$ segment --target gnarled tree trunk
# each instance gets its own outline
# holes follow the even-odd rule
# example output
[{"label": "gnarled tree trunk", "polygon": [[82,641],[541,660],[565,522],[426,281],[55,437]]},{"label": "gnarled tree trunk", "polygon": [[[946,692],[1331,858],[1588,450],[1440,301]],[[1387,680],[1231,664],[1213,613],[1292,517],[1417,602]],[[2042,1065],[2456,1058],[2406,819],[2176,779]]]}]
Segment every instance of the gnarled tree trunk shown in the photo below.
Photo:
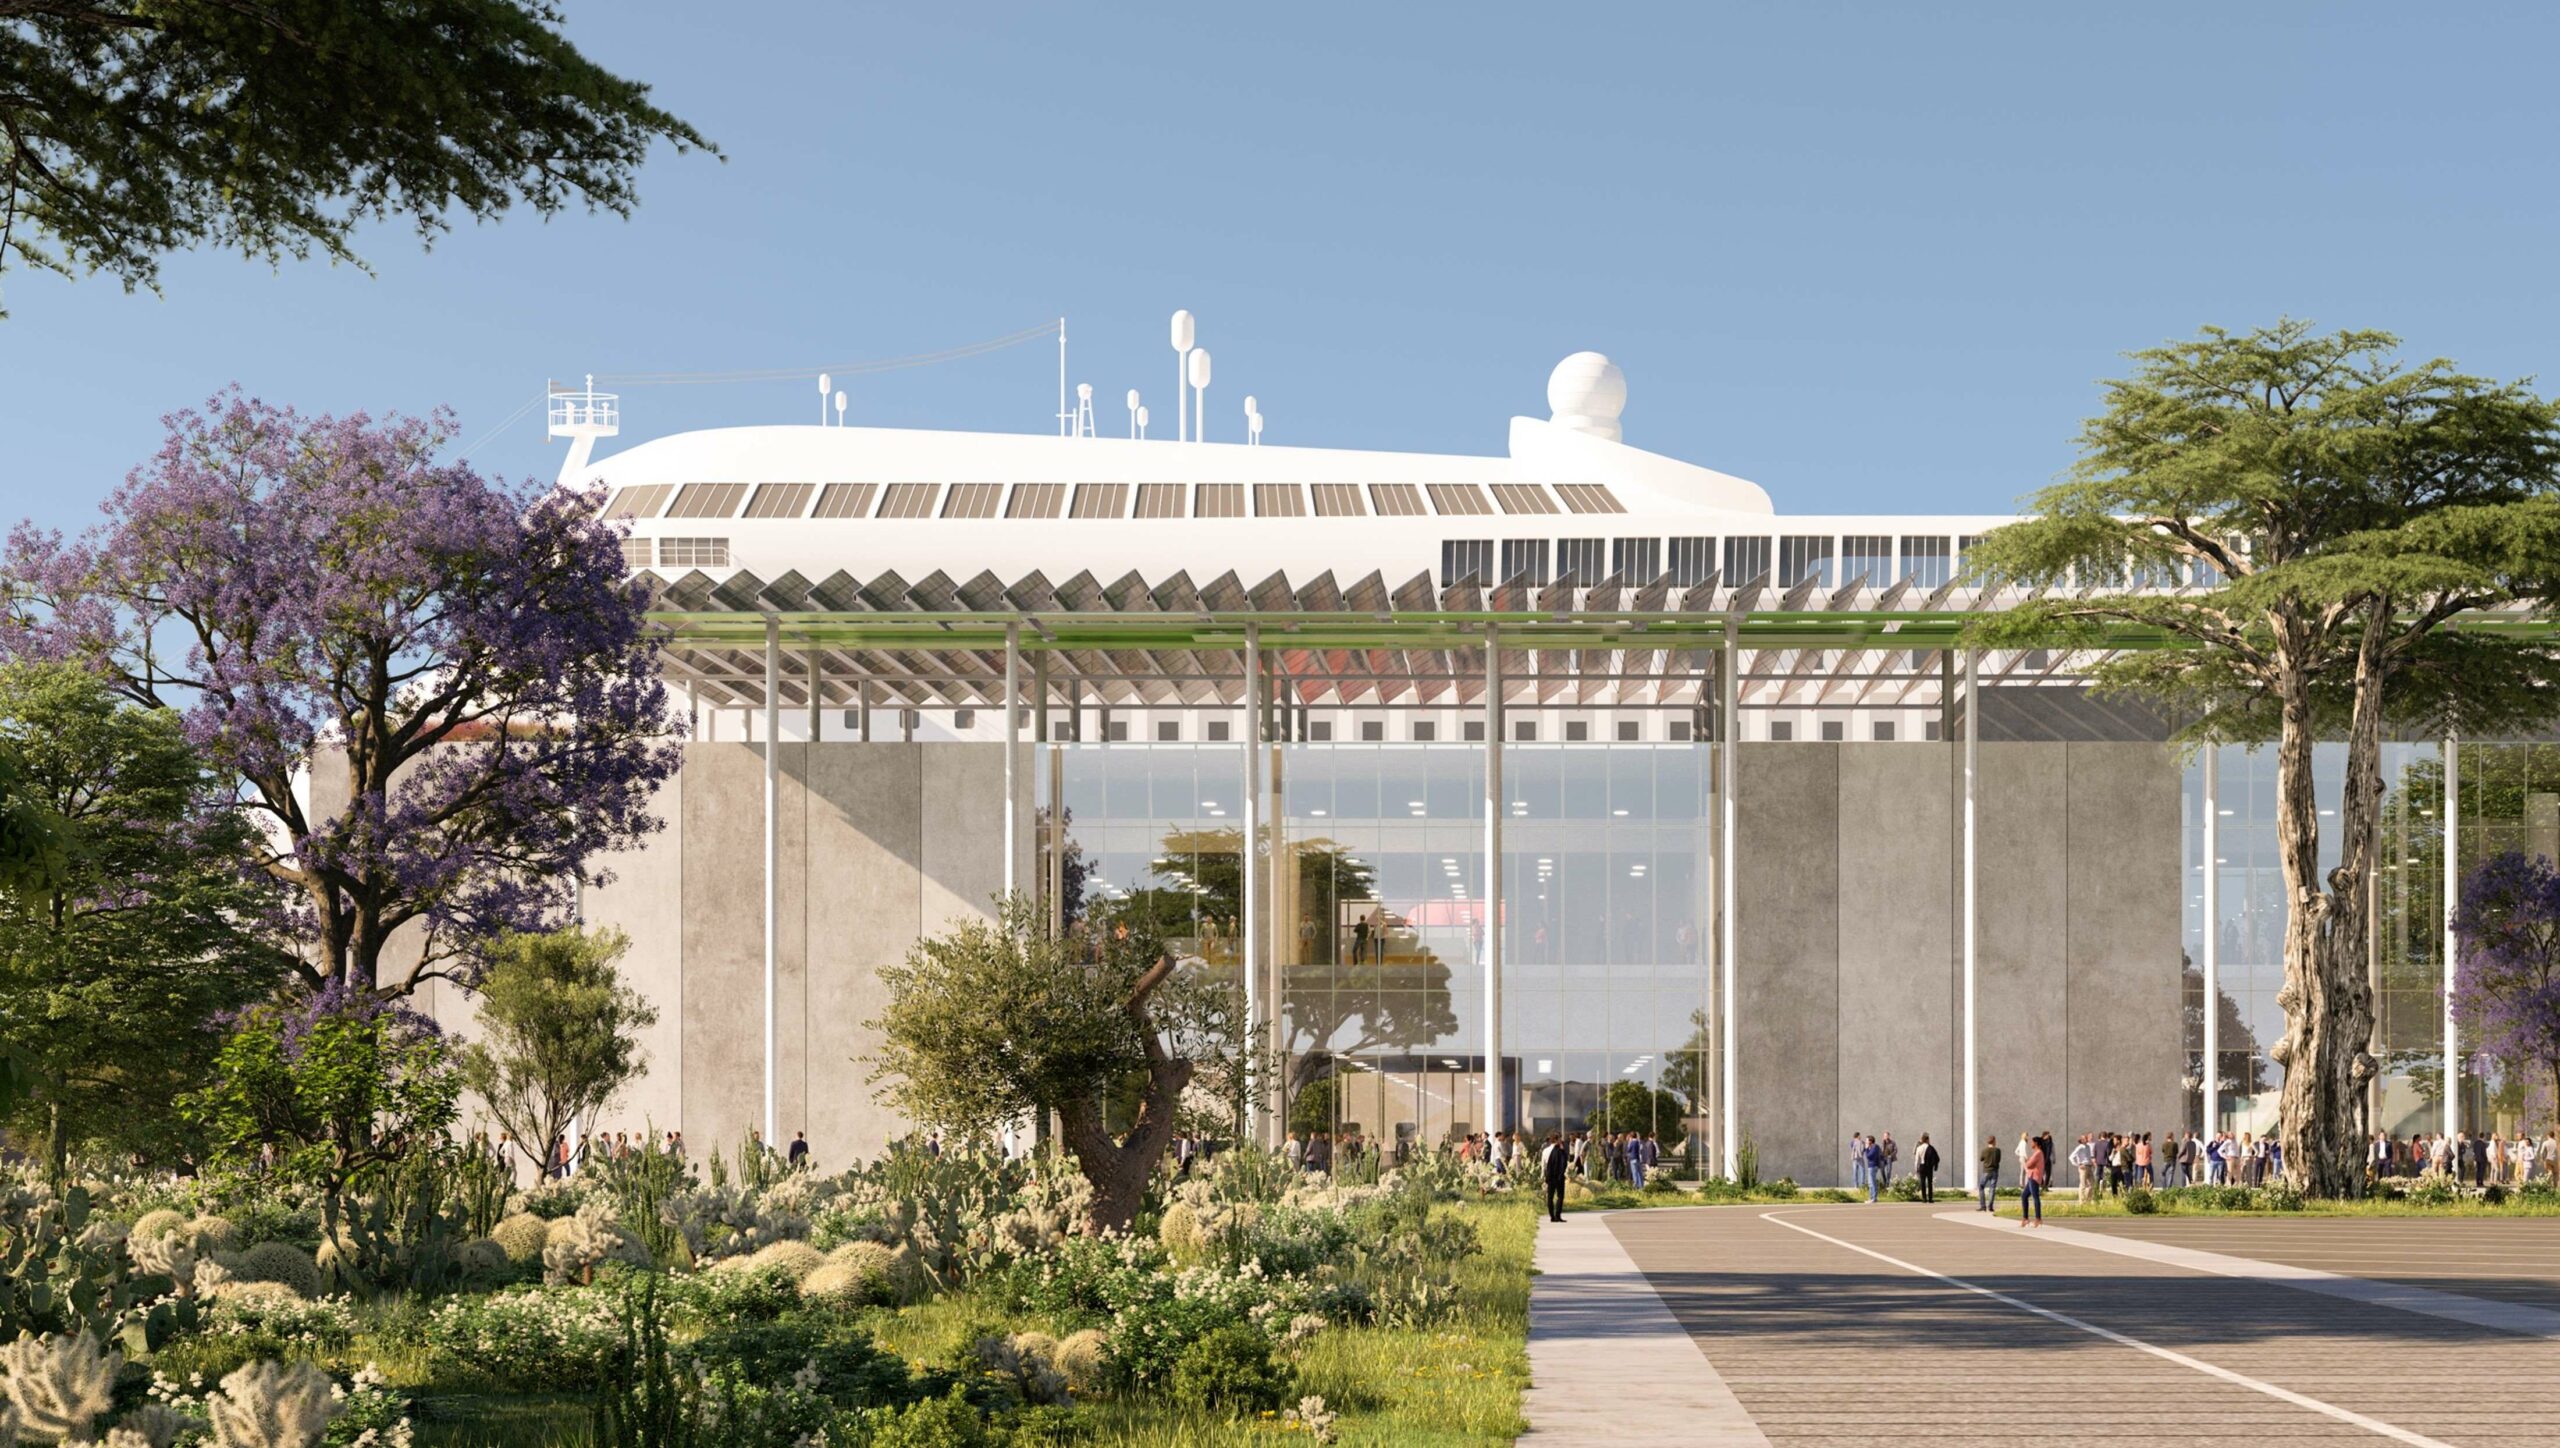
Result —
[{"label": "gnarled tree trunk", "polygon": [[1147,1008],[1147,996],[1172,972],[1175,963],[1168,954],[1137,980],[1122,1008],[1134,1019],[1147,1060],[1147,1082],[1133,1128],[1123,1137],[1115,1138],[1106,1126],[1099,1094],[1060,1104],[1061,1136],[1094,1192],[1085,1230],[1091,1234],[1126,1230],[1142,1205],[1150,1178],[1172,1140],[1181,1098],[1194,1076],[1195,1064],[1166,1050]]},{"label": "gnarled tree trunk", "polygon": [[2286,1034],[2270,1053],[2286,1070],[2280,1097],[2279,1133],[2287,1182],[2305,1195],[2335,1198],[2362,1194],[2365,1152],[2360,1130],[2362,1095],[2378,1067],[2369,1052],[2375,1008],[2369,981],[2369,896],[2379,828],[2381,683],[2379,665],[2388,605],[2369,621],[2360,646],[2341,802],[2339,862],[2324,882],[2319,871],[2320,824],[2313,775],[2316,728],[2308,671],[2290,646],[2281,662],[2282,723],[2278,744],[2278,847],[2289,908],[2284,951],[2285,980],[2277,1001],[2286,1015]]}]

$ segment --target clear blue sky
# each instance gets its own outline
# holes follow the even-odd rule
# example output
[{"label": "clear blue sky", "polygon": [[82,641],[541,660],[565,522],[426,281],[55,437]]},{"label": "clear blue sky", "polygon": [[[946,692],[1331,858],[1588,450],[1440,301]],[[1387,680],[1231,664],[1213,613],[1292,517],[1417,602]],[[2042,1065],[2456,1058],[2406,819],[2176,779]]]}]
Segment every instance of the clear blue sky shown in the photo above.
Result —
[{"label": "clear blue sky", "polygon": [[[635,219],[515,217],[420,249],[396,228],[363,239],[375,272],[197,254],[169,261],[163,298],[12,273],[0,335],[0,511],[71,525],[155,442],[158,415],[229,382],[312,410],[456,408],[469,443],[556,377],[602,372],[782,367],[919,353],[1069,317],[1074,378],[1095,382],[1109,433],[1133,384],[1170,420],[1169,311],[1192,307],[1217,360],[1211,438],[1239,438],[1241,397],[1259,394],[1273,442],[1499,453],[1508,414],[1542,413],[1546,370],[1571,349],[1604,349],[1629,372],[1628,441],[1762,481],[1788,511],[2000,510],[2068,463],[2074,430],[2125,348],[2284,314],[2401,331],[2413,351],[2560,387],[2554,164],[2560,13],[2548,7],[2080,6],[1668,6],[1641,16],[1602,7],[714,5],[573,0],[571,36],[718,140],[730,158],[656,156]],[[1055,351],[1049,345],[855,382],[856,422],[1046,431],[1054,407]],[[692,426],[806,419],[812,383],[630,390],[625,441]],[[550,474],[559,455],[530,413],[474,457],[509,474]]]}]

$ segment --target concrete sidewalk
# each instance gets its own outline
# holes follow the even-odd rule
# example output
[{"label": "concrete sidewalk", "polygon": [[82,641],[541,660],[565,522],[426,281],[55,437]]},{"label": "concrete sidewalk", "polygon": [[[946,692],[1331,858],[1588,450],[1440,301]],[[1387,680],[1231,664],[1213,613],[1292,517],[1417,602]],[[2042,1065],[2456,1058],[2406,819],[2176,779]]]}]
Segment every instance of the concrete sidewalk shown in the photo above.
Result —
[{"label": "concrete sidewalk", "polygon": [[1768,1441],[1620,1243],[1605,1213],[1576,1213],[1563,1224],[1541,1223],[1535,1250],[1528,1342],[1531,1385],[1523,1403],[1530,1430],[1518,1441],[1543,1448],[1669,1443],[1715,1448],[1768,1448]]}]

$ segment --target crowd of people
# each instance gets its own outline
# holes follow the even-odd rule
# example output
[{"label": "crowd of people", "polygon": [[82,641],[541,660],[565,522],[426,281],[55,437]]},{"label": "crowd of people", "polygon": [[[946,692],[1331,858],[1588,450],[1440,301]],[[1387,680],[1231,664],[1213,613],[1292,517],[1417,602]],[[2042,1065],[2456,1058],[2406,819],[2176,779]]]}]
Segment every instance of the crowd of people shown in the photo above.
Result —
[{"label": "crowd of people", "polygon": [[2537,1140],[2520,1127],[2507,1137],[2494,1132],[2416,1133],[2403,1137],[2377,1132],[2369,1140],[2367,1161],[2369,1174],[2376,1178],[2415,1178],[2435,1173],[2472,1187],[2500,1186],[2521,1188],[2536,1182],[2560,1181],[2560,1129],[2548,1130]]}]

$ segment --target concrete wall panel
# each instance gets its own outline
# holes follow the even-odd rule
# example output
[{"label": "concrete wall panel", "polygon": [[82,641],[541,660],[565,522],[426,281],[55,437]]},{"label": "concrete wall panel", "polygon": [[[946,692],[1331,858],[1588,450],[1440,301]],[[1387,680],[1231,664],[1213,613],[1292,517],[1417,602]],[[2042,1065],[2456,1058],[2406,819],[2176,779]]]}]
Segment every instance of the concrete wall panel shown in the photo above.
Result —
[{"label": "concrete wall panel", "polygon": [[1844,1142],[1852,1132],[1892,1132],[1908,1168],[1920,1133],[1929,1133],[1944,1153],[1961,1122],[1946,1116],[1954,1025],[1949,986],[1957,916],[1952,884],[1949,749],[1946,745],[1897,744],[1844,748],[1839,764],[1839,1113],[1834,1139]]},{"label": "concrete wall panel", "polygon": [[923,751],[921,786],[924,829],[920,919],[925,933],[937,933],[958,919],[992,916],[994,900],[1003,887],[1003,748],[1001,744],[942,744]]},{"label": "concrete wall panel", "polygon": [[614,879],[586,893],[585,912],[590,925],[622,929],[631,944],[620,965],[626,982],[656,1005],[659,1021],[639,1035],[644,1071],[600,1117],[599,1127],[633,1132],[676,1130],[682,1118],[683,1036],[685,1013],[684,966],[682,951],[683,877],[682,802],[685,777],[680,773],[656,795],[651,808],[664,825],[639,848],[611,856],[607,862]]},{"label": "concrete wall panel", "polygon": [[[2010,1153],[2022,1128],[2064,1130],[2068,1124],[2066,1023],[2068,1004],[2065,951],[2069,920],[2064,868],[2071,842],[2068,826],[2066,745],[1983,742],[1977,746],[1978,1045],[1981,1123]],[[2004,1180],[2014,1180],[2015,1161],[2004,1165]]]},{"label": "concrete wall panel", "polygon": [[874,1157],[903,1126],[875,1097],[869,1075],[878,1037],[863,1026],[887,1005],[877,971],[900,960],[919,934],[925,831],[921,772],[925,746],[896,743],[823,743],[810,760],[808,932],[812,981],[808,1019],[811,1089],[808,1131],[820,1165],[839,1168],[856,1157]]},{"label": "concrete wall panel", "polygon": [[2166,1132],[2183,1124],[2180,971],[2180,777],[2173,757],[2161,744],[2073,742],[2067,749],[2070,846],[2064,868],[2070,922],[2064,950],[2068,979],[2069,1110],[2072,1133],[2091,1130]]},{"label": "concrete wall panel", "polygon": [[762,758],[757,748],[739,743],[697,743],[684,746],[686,786],[681,796],[683,1009],[683,1132],[695,1155],[730,1146],[761,1121],[763,1068],[762,1015]]},{"label": "concrete wall panel", "polygon": [[1812,1183],[1839,1179],[1846,1150],[1839,1136],[1839,773],[1841,749],[1835,745],[1746,743],[1738,746],[1736,805],[1736,899],[1738,1008],[1735,1034],[1739,1120],[1757,1148],[1761,1174]]}]

